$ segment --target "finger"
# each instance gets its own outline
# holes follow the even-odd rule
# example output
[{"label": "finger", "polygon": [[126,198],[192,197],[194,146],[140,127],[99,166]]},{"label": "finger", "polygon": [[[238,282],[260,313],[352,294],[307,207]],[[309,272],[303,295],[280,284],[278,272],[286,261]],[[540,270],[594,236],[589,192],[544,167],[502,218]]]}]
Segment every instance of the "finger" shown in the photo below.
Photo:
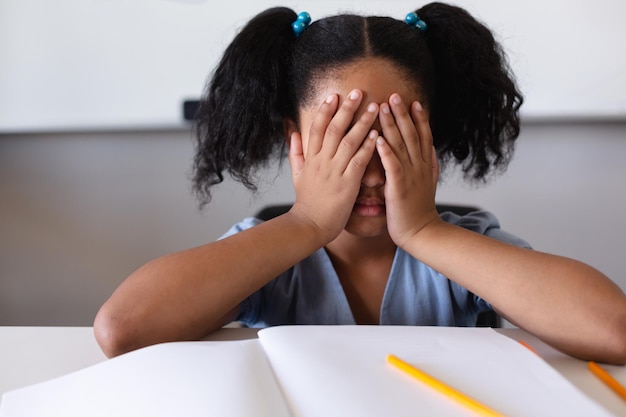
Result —
[{"label": "finger", "polygon": [[[357,89],[354,89],[348,94],[339,107],[339,108],[330,122],[327,126],[324,139],[323,149],[326,149],[330,157],[334,156],[339,145],[348,131],[349,128],[360,106],[363,95],[361,91]],[[360,138],[364,138],[366,133]]]},{"label": "finger", "polygon": [[352,178],[359,182],[359,184],[371,159],[376,148],[376,140],[379,136],[378,131],[372,130],[367,136],[351,159],[344,172],[345,176]]},{"label": "finger", "polygon": [[376,149],[381,159],[381,162],[383,166],[387,180],[387,182],[391,182],[401,174],[403,170],[402,165],[400,161],[392,148],[387,140],[380,135],[376,140]]},{"label": "finger", "polygon": [[293,132],[290,137],[289,157],[290,167],[291,165],[292,179],[298,176],[302,170],[304,166],[304,157],[301,136],[299,132]]},{"label": "finger", "polygon": [[[343,160],[344,165],[352,158],[362,145],[367,136],[371,131],[372,127],[375,122],[378,115],[379,106],[375,103],[370,103],[365,111],[354,124],[340,142],[337,150],[335,154],[335,158],[340,164]],[[374,138],[378,136],[377,131]]]},{"label": "finger", "polygon": [[421,158],[419,141],[417,128],[407,107],[399,94],[395,93],[389,97],[389,104],[397,126],[406,147],[408,156],[410,160],[420,160],[417,158]]},{"label": "finger", "polygon": [[411,105],[411,115],[418,133],[420,147],[422,159],[425,162],[430,162],[432,158],[433,140],[428,118],[421,105],[417,100]]},{"label": "finger", "polygon": [[336,94],[330,94],[321,104],[314,118],[309,131],[309,136],[307,148],[307,155],[314,155],[320,152],[324,141],[324,137],[329,124],[336,112],[338,104],[338,98]]},{"label": "finger", "polygon": [[379,118],[383,135],[387,144],[396,155],[399,158],[403,158],[408,159],[408,156],[405,142],[399,130],[390,107],[388,103],[382,103],[380,106]]}]

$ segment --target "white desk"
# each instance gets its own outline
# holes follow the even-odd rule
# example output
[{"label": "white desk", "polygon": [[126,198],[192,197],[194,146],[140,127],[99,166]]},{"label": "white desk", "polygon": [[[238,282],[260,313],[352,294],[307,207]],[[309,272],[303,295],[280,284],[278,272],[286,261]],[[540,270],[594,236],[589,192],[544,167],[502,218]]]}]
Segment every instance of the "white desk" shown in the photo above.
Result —
[{"label": "white desk", "polygon": [[[106,360],[94,339],[92,327],[0,327],[0,393],[63,375]],[[538,339],[519,329],[498,329],[498,331],[516,340],[522,340],[530,345],[553,367],[583,392],[603,406],[617,417],[626,416],[626,402],[597,379],[587,368],[587,363],[563,354],[539,341]],[[256,337],[256,329],[223,328],[205,340],[236,340]],[[626,386],[626,367],[603,365],[617,380]]]}]

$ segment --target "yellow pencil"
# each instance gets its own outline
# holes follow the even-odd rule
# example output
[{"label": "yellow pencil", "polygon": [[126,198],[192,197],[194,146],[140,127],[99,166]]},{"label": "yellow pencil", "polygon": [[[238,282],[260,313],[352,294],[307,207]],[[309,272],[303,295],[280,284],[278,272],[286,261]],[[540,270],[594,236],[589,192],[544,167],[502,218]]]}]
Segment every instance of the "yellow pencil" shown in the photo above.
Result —
[{"label": "yellow pencil", "polygon": [[504,417],[502,414],[484,405],[425,373],[399,358],[390,354],[387,357],[387,362],[424,383],[435,390],[465,406],[477,414],[486,417]]},{"label": "yellow pencil", "polygon": [[601,367],[596,363],[591,360],[588,364],[588,367],[593,374],[595,375],[621,397],[626,400],[626,388],[620,384],[620,383]]}]

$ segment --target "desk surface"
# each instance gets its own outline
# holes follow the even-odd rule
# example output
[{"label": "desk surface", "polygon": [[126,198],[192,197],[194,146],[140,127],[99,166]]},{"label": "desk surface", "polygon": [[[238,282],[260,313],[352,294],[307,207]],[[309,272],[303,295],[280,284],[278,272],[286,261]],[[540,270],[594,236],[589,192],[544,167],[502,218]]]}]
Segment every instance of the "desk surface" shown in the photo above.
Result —
[{"label": "desk surface", "polygon": [[[89,327],[0,327],[0,393],[60,376],[106,360],[98,346],[93,335],[93,329]],[[501,333],[514,339],[524,341],[534,348],[541,357],[573,384],[616,416],[626,416],[626,402],[597,379],[587,368],[587,363],[563,354],[548,346],[529,334],[519,329],[496,329]],[[224,328],[211,335],[205,340],[237,340],[256,337],[256,329]],[[619,381],[626,386],[626,367],[603,365],[605,369]]]}]

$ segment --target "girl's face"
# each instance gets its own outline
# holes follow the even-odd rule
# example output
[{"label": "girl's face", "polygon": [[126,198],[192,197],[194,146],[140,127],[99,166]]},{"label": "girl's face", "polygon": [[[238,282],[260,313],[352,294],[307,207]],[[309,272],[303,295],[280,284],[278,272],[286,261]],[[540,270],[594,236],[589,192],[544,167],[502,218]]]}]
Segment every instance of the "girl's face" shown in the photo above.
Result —
[{"label": "girl's face", "polygon": [[[398,93],[408,107],[412,102],[421,100],[417,86],[410,82],[401,69],[387,60],[379,58],[363,58],[337,70],[330,71],[327,77],[322,79],[318,82],[314,100],[307,106],[299,110],[300,125],[304,154],[306,159],[309,131],[317,110],[319,106],[329,94],[336,93],[340,98],[340,104],[354,88],[363,91],[363,98],[360,107],[353,120],[357,119],[365,110],[370,103],[388,103],[390,96],[394,93]],[[384,193],[385,174],[378,154],[375,152],[366,169],[362,179],[359,194],[355,202],[353,210],[345,229],[348,233],[363,237],[373,237],[387,234]],[[382,135],[380,124],[377,120],[373,127]]]}]

